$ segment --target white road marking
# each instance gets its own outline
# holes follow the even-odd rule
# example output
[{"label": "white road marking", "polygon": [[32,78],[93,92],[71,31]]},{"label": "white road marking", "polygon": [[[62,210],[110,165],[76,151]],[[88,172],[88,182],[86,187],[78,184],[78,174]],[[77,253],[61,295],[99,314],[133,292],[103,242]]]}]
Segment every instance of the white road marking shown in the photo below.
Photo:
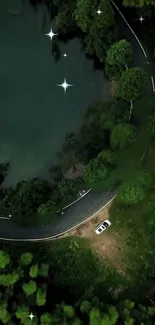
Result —
[{"label": "white road marking", "polygon": [[119,13],[122,17],[125,22],[133,34],[140,46],[142,50],[145,57],[146,59],[147,57],[147,55],[144,49],[144,48],[141,43],[139,39],[129,24],[122,13],[117,6],[113,0],[111,0],[112,3],[115,7]]},{"label": "white road marking", "polygon": [[4,219],[9,220],[11,218],[9,217],[1,217],[0,215],[0,219]]},{"label": "white road marking", "polygon": [[0,237],[0,240],[10,241],[14,241],[16,242],[20,241],[25,242],[34,242],[41,241],[54,240],[58,238],[68,232],[76,228],[86,222],[90,220],[101,211],[102,211],[102,209],[106,207],[108,204],[112,202],[117,195],[116,193],[109,201],[96,212],[90,217],[84,220],[80,223],[79,223],[73,227],[63,232],[58,234],[58,235],[42,238],[22,239],[13,239]]},{"label": "white road marking", "polygon": [[151,76],[151,79],[153,92],[155,92],[155,87],[154,78],[155,77]]}]

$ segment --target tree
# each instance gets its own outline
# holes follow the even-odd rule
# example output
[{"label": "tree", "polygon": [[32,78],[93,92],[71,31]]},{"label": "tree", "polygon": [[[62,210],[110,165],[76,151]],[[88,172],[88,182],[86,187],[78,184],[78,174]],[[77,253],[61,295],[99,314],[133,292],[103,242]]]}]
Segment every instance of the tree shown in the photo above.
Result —
[{"label": "tree", "polygon": [[155,111],[153,111],[149,119],[149,128],[151,132],[152,136],[152,138],[155,138]]},{"label": "tree", "polygon": [[102,163],[99,158],[94,158],[96,159],[91,159],[89,163],[85,168],[84,173],[84,180],[86,183],[93,184],[101,181],[107,178],[109,171],[108,173],[108,169],[104,163],[103,165],[103,161]]},{"label": "tree", "polygon": [[136,131],[135,127],[130,124],[126,123],[119,123],[114,127],[110,137],[110,142],[111,148],[116,149],[122,149],[133,143],[136,139]]},{"label": "tree", "polygon": [[[37,210],[38,207],[43,203],[47,201],[52,193],[52,190],[50,186],[46,180],[38,179],[40,178],[36,178],[29,181],[24,181],[17,183],[15,191],[16,191],[14,204],[14,208],[13,213],[16,214],[21,217],[22,216],[34,214]],[[26,219],[24,218],[23,222]]]},{"label": "tree", "polygon": [[40,266],[39,271],[39,275],[43,277],[47,277],[48,276],[49,266],[48,264],[44,263],[43,262]]},{"label": "tree", "polygon": [[74,33],[77,28],[75,18],[73,12],[74,14],[75,7],[75,3],[73,2],[69,7],[67,6],[63,9],[65,10],[60,10],[57,15],[55,19],[56,26],[56,30],[57,32],[61,32],[61,34]]},{"label": "tree", "polygon": [[130,111],[130,102],[128,102],[124,100],[120,99],[122,100],[116,100],[111,103],[110,108],[110,112],[113,117],[114,115],[115,123],[129,122],[127,121],[129,121]]},{"label": "tree", "polygon": [[[75,12],[75,18],[78,25],[82,30],[83,32],[87,32],[88,33],[93,34],[97,27],[97,29],[102,29],[102,33],[105,35],[114,23],[114,14],[112,8],[110,4],[107,0],[101,0],[99,4],[96,0],[86,0],[88,1],[77,0],[77,4]],[[98,7],[99,6],[102,13],[101,17],[95,14]]]},{"label": "tree", "polygon": [[22,287],[24,292],[27,296],[31,295],[35,293],[37,289],[37,286],[35,281],[30,280],[28,283],[24,283]]},{"label": "tree", "polygon": [[61,183],[60,181],[58,185],[58,186],[60,193],[60,194],[63,199],[65,198],[69,198],[76,193],[77,193],[76,182],[75,180],[68,180],[62,179]]},{"label": "tree", "polygon": [[39,268],[38,264],[34,264],[36,265],[32,265],[30,269],[29,273],[32,278],[36,278],[38,276]]},{"label": "tree", "polygon": [[47,312],[43,314],[42,314],[40,318],[41,322],[41,325],[51,325],[53,321],[53,318],[51,314]]},{"label": "tree", "polygon": [[0,306],[1,306],[0,311],[0,320],[1,320],[3,324],[8,324],[11,318],[11,316],[8,311],[7,309],[8,305],[7,307],[7,302],[3,301],[1,301]]},{"label": "tree", "polygon": [[148,80],[146,72],[143,69],[139,68],[130,68],[122,73],[121,77],[118,82],[117,85],[117,96],[128,101],[135,100],[139,98],[146,87],[147,85],[147,80]]},{"label": "tree", "polygon": [[98,154],[97,159],[107,167],[109,171],[113,169],[116,165],[114,153],[108,149],[103,151],[102,151]]},{"label": "tree", "polygon": [[0,268],[4,269],[4,268],[10,264],[10,258],[7,252],[0,250]]},{"label": "tree", "polygon": [[106,61],[107,61],[109,65],[113,66],[114,65],[119,66],[117,67],[121,68],[127,65],[128,65],[132,58],[132,47],[130,43],[123,39],[113,44],[110,48],[107,53],[107,56]]},{"label": "tree", "polygon": [[21,320],[22,324],[23,323],[28,320],[28,316],[30,315],[30,312],[28,307],[24,305],[20,305],[22,306],[17,307],[16,313],[15,314],[17,318],[17,319]]},{"label": "tree", "polygon": [[[101,61],[103,61],[106,52],[109,45],[112,43],[115,36],[114,33],[114,25],[115,27],[114,14],[110,2],[107,0],[100,0],[100,4],[97,0],[89,0],[85,1],[81,0],[77,0],[77,3],[75,13],[75,17],[77,24],[82,30],[86,34],[85,41],[86,53],[91,55],[96,54]],[[102,15],[97,15],[96,12],[98,6],[102,12]]]},{"label": "tree", "polygon": [[42,204],[39,206],[37,212],[38,210],[38,214],[43,215],[41,216],[51,215],[51,217],[54,215],[55,211],[55,202],[51,200],[46,201],[48,202]]},{"label": "tree", "polygon": [[150,188],[150,187],[152,183],[152,177],[149,171],[143,167],[141,166],[137,168],[136,168],[133,173],[133,180],[137,182],[135,183],[141,186],[141,187],[146,189]]},{"label": "tree", "polygon": [[32,262],[33,257],[32,253],[28,252],[24,253],[23,253],[20,258],[20,262],[23,266],[27,266],[30,265],[31,261]]},{"label": "tree", "polygon": [[72,306],[68,305],[64,305],[62,306],[63,310],[64,313],[67,318],[71,318],[72,319],[75,315],[75,310]]},{"label": "tree", "polygon": [[116,79],[120,78],[121,74],[121,72],[120,68],[116,65],[109,65],[107,61],[105,61],[104,71],[106,76],[110,79],[112,80],[112,78],[116,78]]},{"label": "tree", "polygon": [[15,271],[11,273],[6,275],[7,285],[14,285],[19,279],[19,275],[15,272],[17,271]]},{"label": "tree", "polygon": [[128,182],[124,182],[119,188],[117,198],[120,203],[125,204],[135,204],[139,202],[144,199],[144,198],[146,194],[145,190],[142,186],[132,183]]},{"label": "tree", "polygon": [[42,306],[46,304],[46,290],[41,288],[40,287],[37,291],[36,300],[36,302],[38,306]]},{"label": "tree", "polygon": [[148,6],[150,5],[155,6],[155,4],[154,0],[123,0],[123,5],[126,7],[140,7],[140,8],[144,6]]}]

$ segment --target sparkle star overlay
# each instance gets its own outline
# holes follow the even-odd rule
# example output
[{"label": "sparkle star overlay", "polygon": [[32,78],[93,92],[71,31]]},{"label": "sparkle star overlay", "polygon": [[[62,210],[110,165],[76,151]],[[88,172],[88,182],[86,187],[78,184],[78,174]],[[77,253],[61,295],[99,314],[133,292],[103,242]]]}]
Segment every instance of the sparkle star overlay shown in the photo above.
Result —
[{"label": "sparkle star overlay", "polygon": [[45,35],[50,37],[50,38],[52,42],[53,37],[59,35],[55,33],[53,33],[52,29],[52,27],[50,31],[47,35],[46,33]]},{"label": "sparkle star overlay", "polygon": [[74,85],[70,84],[68,84],[66,80],[66,78],[64,78],[64,80],[62,84],[58,84],[57,86],[59,86],[63,88],[64,89],[64,93],[66,93],[67,88]]},{"label": "sparkle star overlay", "polygon": [[31,320],[32,321],[35,316],[36,315],[33,315],[32,311],[31,314],[28,316]]},{"label": "sparkle star overlay", "polygon": [[99,16],[102,12],[99,8],[96,12]]},{"label": "sparkle star overlay", "polygon": [[146,18],[143,18],[142,14],[141,16],[138,20],[142,23],[145,19]]}]

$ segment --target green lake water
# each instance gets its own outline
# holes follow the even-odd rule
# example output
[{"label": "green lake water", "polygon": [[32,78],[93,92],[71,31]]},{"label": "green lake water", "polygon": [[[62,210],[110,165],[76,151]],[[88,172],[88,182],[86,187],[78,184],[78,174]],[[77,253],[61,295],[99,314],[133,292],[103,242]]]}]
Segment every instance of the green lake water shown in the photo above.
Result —
[{"label": "green lake water", "polygon": [[[11,170],[5,182],[6,185],[14,185],[18,181],[23,180],[27,180],[33,177],[47,177],[48,168],[57,161],[57,157],[56,153],[60,150],[65,136],[67,132],[74,131],[81,125],[84,111],[89,104],[98,100],[107,100],[109,97],[109,87],[108,82],[102,71],[95,71],[93,67],[93,61],[86,59],[84,54],[80,49],[81,45],[78,39],[71,40],[66,44],[60,43],[61,56],[60,60],[56,63],[52,53],[51,39],[43,34],[50,32],[50,27],[54,28],[46,18],[46,24],[42,29],[43,11],[40,7],[37,12],[26,2],[22,8],[22,14],[18,16],[11,15],[8,11],[20,8],[20,1],[12,0],[0,0],[0,162],[9,160],[11,164]],[[65,77],[68,83],[75,85],[68,88],[65,95],[62,88],[56,85],[62,83]],[[65,52],[68,54],[67,58],[62,57]]]}]

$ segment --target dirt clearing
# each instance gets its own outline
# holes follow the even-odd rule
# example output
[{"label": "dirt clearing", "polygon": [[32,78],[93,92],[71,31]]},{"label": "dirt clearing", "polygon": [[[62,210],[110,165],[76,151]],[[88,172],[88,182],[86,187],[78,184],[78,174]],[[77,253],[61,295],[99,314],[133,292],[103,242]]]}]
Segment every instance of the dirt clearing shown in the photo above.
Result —
[{"label": "dirt clearing", "polygon": [[75,229],[67,233],[65,236],[76,236],[86,238],[88,239],[91,245],[91,246],[95,251],[104,261],[107,260],[110,264],[114,266],[120,274],[124,275],[125,273],[123,264],[124,250],[125,244],[124,246],[123,240],[118,234],[118,233],[114,231],[113,226],[112,226],[99,235],[95,234],[94,230],[98,224],[99,224],[106,219],[109,219],[109,213],[108,213],[111,203],[106,207],[93,218]]}]

